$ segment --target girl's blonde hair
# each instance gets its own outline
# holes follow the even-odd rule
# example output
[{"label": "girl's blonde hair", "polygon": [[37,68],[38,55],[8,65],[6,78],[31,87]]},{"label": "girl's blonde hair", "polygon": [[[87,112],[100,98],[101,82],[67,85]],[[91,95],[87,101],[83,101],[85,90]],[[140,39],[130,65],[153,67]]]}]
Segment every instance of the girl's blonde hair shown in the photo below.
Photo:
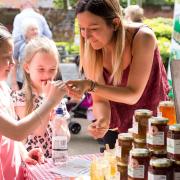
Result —
[{"label": "girl's blonde hair", "polygon": [[[103,18],[108,26],[113,27],[113,22],[114,18],[118,18],[120,22],[119,26],[118,27],[114,32],[112,41],[114,42],[114,45],[113,50],[114,48],[113,60],[112,64],[113,70],[111,76],[111,80],[113,80],[113,84],[116,85],[120,83],[122,76],[122,56],[124,48],[125,42],[125,31],[122,18],[122,13],[120,5],[118,1],[119,0],[79,0],[77,5],[76,8],[76,15],[83,12],[88,11],[94,14]],[[87,77],[96,81],[98,81],[99,77],[102,76],[103,70],[103,63],[104,49],[94,50],[90,44],[90,43],[86,42],[84,38],[80,34],[80,68],[84,68],[85,73]]]},{"label": "girl's blonde hair", "polygon": [[[54,42],[54,41],[51,40],[45,37],[38,37],[31,39],[26,46],[24,51],[23,58],[23,65],[31,63],[31,61],[35,55],[36,53],[43,52],[51,54],[57,59],[57,76],[60,71],[59,70],[59,54],[56,46]],[[24,76],[23,92],[24,92],[26,96],[25,97],[26,106],[25,107],[25,115],[26,115],[33,111],[33,100],[32,85],[31,81],[30,76],[23,68]]]}]

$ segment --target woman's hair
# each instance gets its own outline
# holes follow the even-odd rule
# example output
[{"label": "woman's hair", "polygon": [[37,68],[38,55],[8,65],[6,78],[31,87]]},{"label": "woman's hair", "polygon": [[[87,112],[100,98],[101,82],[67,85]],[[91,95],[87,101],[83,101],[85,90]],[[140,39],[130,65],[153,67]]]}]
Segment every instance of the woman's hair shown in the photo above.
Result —
[{"label": "woman's hair", "polygon": [[[31,61],[35,55],[36,53],[43,52],[51,54],[56,58],[58,66],[57,67],[57,74],[55,75],[58,75],[59,71],[59,54],[56,46],[54,42],[54,41],[51,40],[45,37],[37,37],[32,39],[27,43],[27,44],[24,51],[23,58],[23,65],[31,63]],[[24,75],[24,79],[23,90],[26,95],[25,97],[26,99],[25,113],[26,115],[33,111],[33,102],[32,85],[30,77],[30,76],[23,68]]]},{"label": "woman's hair", "polygon": [[[122,19],[122,13],[120,5],[118,1],[119,0],[79,0],[76,7],[76,15],[83,12],[87,11],[91,13],[104,19],[104,20],[108,26],[112,26],[113,28],[113,22],[114,18],[119,18],[120,22],[120,23],[116,31],[114,31],[113,37],[114,45],[114,49],[113,60],[112,64],[113,70],[111,76],[112,81],[113,79],[113,84],[116,85],[121,81],[122,73],[122,55],[124,47],[125,41],[125,32]],[[84,68],[86,76],[91,79],[97,81],[102,74],[103,72],[103,59],[104,49],[94,50],[90,44],[80,35],[80,68]]]},{"label": "woman's hair", "polygon": [[6,27],[0,23],[0,48],[3,46],[4,42],[8,41],[6,40],[8,39],[12,39],[12,36]]},{"label": "woman's hair", "polygon": [[144,10],[138,5],[132,5],[128,6],[124,11],[125,15],[125,18],[130,18],[131,21],[136,22],[142,22],[144,18]]}]

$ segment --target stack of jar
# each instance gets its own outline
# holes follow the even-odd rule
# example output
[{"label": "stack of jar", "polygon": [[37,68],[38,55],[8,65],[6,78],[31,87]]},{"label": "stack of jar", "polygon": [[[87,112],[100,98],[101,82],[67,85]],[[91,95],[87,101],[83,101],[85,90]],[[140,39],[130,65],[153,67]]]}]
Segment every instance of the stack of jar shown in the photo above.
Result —
[{"label": "stack of jar", "polygon": [[138,180],[142,179],[147,180],[155,179],[158,180],[162,179],[167,180],[180,180],[180,124],[170,125],[168,131],[168,118],[162,117],[152,117],[152,111],[145,109],[139,109],[134,112],[133,124],[133,128],[127,131],[130,133],[123,133],[119,134],[117,142],[116,150],[117,154],[118,168],[121,175],[121,180]]}]

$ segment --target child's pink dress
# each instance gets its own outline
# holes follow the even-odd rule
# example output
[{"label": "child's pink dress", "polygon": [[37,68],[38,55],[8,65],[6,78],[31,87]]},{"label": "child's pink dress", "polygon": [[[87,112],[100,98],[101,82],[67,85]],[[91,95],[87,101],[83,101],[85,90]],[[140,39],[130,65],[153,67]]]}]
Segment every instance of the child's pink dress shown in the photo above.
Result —
[{"label": "child's pink dress", "polygon": [[[21,163],[21,159],[18,147],[17,142],[6,137],[2,136],[1,131],[0,133],[0,180],[22,180],[23,178],[23,176],[22,171],[20,167]],[[6,83],[1,81],[0,82],[0,117],[2,113],[3,114],[7,114],[7,116],[10,116],[14,118],[14,121],[16,121],[15,119],[15,115],[10,94],[10,90]]]}]

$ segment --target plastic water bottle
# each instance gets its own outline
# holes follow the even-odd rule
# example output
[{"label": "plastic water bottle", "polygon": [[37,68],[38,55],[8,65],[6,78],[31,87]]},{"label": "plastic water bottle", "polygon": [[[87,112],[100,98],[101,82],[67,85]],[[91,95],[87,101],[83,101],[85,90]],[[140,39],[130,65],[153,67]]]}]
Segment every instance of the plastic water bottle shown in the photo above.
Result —
[{"label": "plastic water bottle", "polygon": [[63,109],[59,107],[56,109],[56,113],[52,123],[53,125],[52,145],[52,156],[53,162],[56,166],[57,165],[63,162],[66,162],[68,158],[68,139],[67,134],[68,128],[67,119],[64,115],[63,113]]}]

